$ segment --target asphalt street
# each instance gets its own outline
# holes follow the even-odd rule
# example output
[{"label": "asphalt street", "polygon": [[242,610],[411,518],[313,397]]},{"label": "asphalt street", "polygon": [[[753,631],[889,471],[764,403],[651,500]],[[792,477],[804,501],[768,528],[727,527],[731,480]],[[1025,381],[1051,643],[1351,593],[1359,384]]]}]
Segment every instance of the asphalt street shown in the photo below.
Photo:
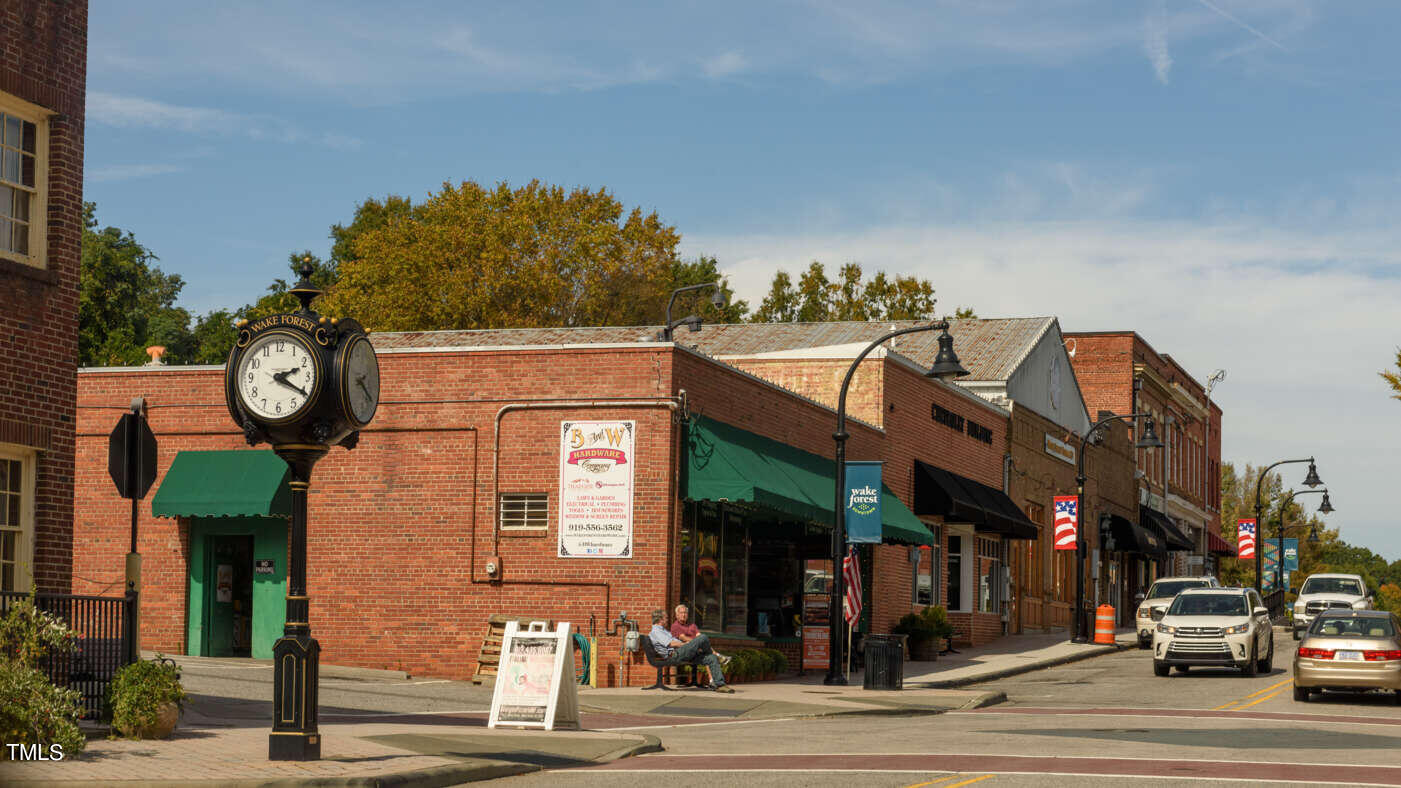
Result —
[{"label": "asphalt street", "polygon": [[1007,694],[1008,702],[983,709],[930,716],[847,716],[800,720],[744,721],[644,728],[661,738],[666,752],[619,760],[602,766],[553,771],[501,780],[502,786],[649,786],[782,785],[965,786],[1119,785],[1149,781],[1154,785],[1257,785],[1262,782],[1304,784],[1401,784],[1401,710],[1388,697],[1362,694],[1328,695],[1303,704],[1292,699],[1289,662],[1296,643],[1286,634],[1277,634],[1274,671],[1250,679],[1228,670],[1196,669],[1162,678],[1153,676],[1149,652],[1131,650],[989,683]]}]

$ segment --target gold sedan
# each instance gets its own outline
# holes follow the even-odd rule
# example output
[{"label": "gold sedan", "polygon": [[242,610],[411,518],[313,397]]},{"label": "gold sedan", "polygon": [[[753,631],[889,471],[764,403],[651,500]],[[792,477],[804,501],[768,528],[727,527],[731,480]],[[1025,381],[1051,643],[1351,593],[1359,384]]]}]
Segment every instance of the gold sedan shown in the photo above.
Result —
[{"label": "gold sedan", "polygon": [[1397,639],[1401,628],[1392,613],[1375,610],[1338,610],[1324,612],[1315,618],[1301,642],[1293,662],[1293,692],[1295,701],[1308,701],[1312,693],[1326,689],[1354,691],[1372,689],[1389,691],[1396,703],[1401,704],[1401,642]]}]

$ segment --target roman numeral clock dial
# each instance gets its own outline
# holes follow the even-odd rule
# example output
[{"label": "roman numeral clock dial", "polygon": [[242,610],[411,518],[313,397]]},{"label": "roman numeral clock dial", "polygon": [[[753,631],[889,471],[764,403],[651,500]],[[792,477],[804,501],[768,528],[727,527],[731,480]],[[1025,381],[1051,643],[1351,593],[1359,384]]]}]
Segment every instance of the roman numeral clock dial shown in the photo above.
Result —
[{"label": "roman numeral clock dial", "polygon": [[236,377],[238,399],[245,411],[271,422],[287,421],[295,417],[310,404],[320,383],[318,365],[309,346],[290,334],[274,333],[257,337],[240,356]]}]

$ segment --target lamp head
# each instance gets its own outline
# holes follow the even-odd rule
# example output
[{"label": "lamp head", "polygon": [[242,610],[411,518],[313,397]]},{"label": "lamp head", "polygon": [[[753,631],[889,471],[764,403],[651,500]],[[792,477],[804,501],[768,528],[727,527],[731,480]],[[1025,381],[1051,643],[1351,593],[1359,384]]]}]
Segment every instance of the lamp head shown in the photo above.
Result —
[{"label": "lamp head", "polygon": [[1161,449],[1164,445],[1160,438],[1156,434],[1152,417],[1144,417],[1144,428],[1142,434],[1135,444],[1135,448],[1144,449]]},{"label": "lamp head", "polygon": [[711,298],[711,304],[717,309],[723,309],[726,304],[726,299],[723,291],[721,282],[712,283],[714,288]]},{"label": "lamp head", "polygon": [[1306,479],[1302,482],[1304,486],[1314,488],[1322,485],[1323,483],[1317,474],[1315,464],[1311,458]]},{"label": "lamp head", "polygon": [[693,333],[701,331],[703,320],[698,316],[691,315],[684,319],[689,331]]},{"label": "lamp head", "polygon": [[1320,542],[1318,534],[1318,530],[1316,526],[1312,526],[1306,541],[1311,544],[1316,544]]},{"label": "lamp head", "polygon": [[942,330],[938,338],[938,351],[933,364],[925,376],[942,380],[965,377],[970,374],[961,364],[953,348],[953,337],[949,334],[947,321],[940,324]]},{"label": "lamp head", "polygon": [[1334,511],[1329,498],[1327,490],[1324,490],[1322,502],[1318,510],[1320,512],[1326,514],[1330,513]]}]

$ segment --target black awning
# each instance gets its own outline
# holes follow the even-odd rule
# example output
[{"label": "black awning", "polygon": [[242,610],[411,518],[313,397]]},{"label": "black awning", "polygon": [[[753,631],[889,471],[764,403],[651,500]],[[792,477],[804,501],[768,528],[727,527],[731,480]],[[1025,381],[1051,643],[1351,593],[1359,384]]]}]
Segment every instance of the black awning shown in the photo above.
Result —
[{"label": "black awning", "polygon": [[987,521],[976,529],[980,532],[999,534],[1008,538],[1034,540],[1038,538],[1039,532],[1037,525],[1027,518],[1007,495],[1001,491],[970,479],[961,478],[962,484],[977,498],[987,514]]},{"label": "black awning", "polygon": [[1140,505],[1140,523],[1155,529],[1161,534],[1167,550],[1184,551],[1191,551],[1195,549],[1193,542],[1180,531],[1171,519],[1156,510]]},{"label": "black awning", "polygon": [[1027,518],[1006,494],[996,489],[955,473],[916,460],[914,503],[913,511],[916,515],[941,516],[948,522],[974,523],[976,532],[1004,536],[1008,538],[1035,540],[1039,534],[1039,527]]},{"label": "black awning", "polygon": [[958,523],[984,524],[987,518],[986,512],[975,496],[967,490],[961,482],[965,478],[943,469],[915,460],[914,511],[917,516],[942,516],[946,522]]},{"label": "black awning", "polygon": [[1112,543],[1106,542],[1102,547],[1107,550],[1142,554],[1155,557],[1162,556],[1165,552],[1164,542],[1155,529],[1147,528],[1122,516],[1110,514],[1101,518],[1108,521],[1107,534]]}]

